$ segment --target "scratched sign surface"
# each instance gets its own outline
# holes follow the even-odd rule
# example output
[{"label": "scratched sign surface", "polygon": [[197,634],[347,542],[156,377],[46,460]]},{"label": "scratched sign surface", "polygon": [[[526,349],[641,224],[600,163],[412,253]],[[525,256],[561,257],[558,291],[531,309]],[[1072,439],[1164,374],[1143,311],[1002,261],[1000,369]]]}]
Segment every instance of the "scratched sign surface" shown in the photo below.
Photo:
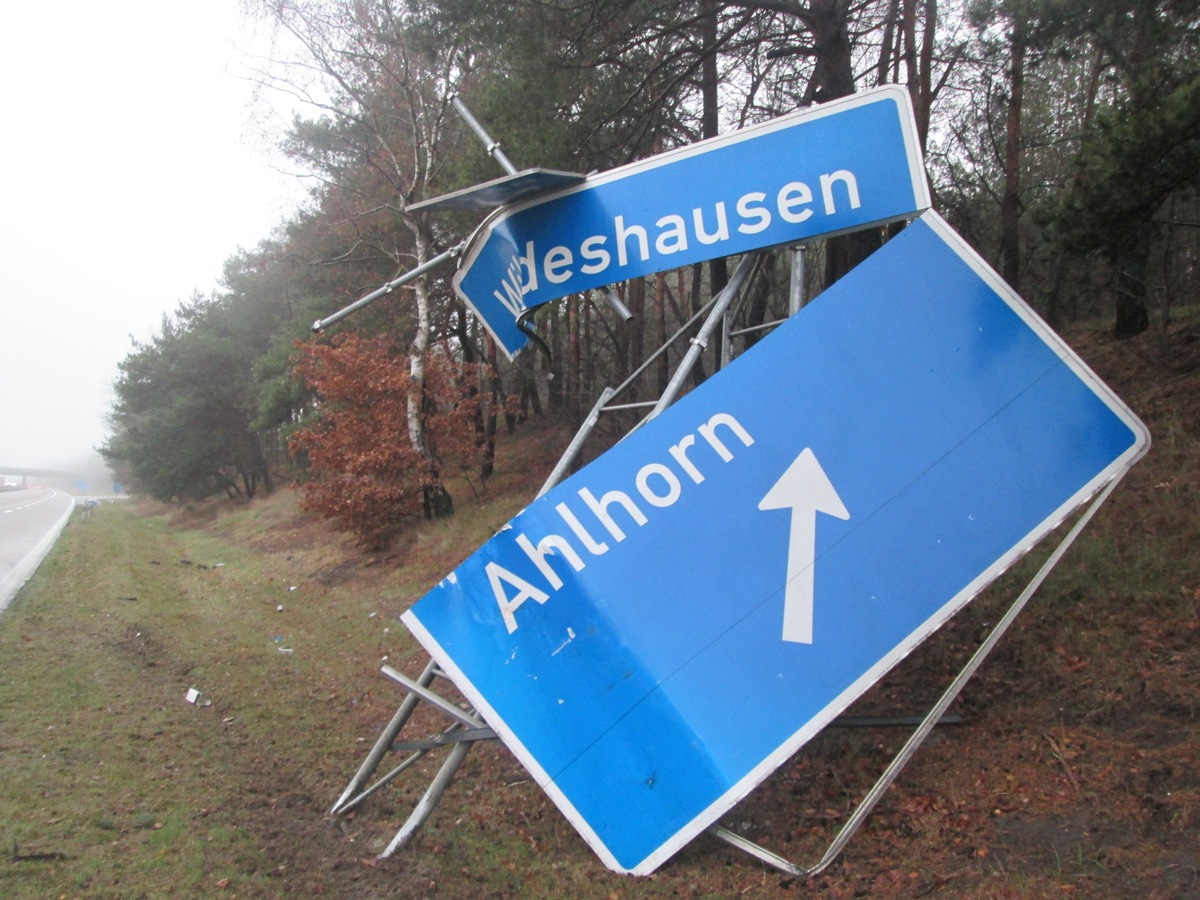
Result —
[{"label": "scratched sign surface", "polygon": [[404,620],[609,867],[645,875],[720,816],[1049,530],[1143,452],[1149,441],[1141,424],[934,214],[928,213],[749,352],[606,454],[535,502],[404,615]]}]

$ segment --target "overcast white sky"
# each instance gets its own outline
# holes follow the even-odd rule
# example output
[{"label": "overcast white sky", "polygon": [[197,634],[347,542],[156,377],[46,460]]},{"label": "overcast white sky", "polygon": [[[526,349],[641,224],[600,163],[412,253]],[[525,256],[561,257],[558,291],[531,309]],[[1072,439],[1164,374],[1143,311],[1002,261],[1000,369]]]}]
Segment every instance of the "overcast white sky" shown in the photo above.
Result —
[{"label": "overcast white sky", "polygon": [[58,3],[15,3],[6,10],[0,42],[0,375],[0,466],[42,467],[75,460],[103,442],[117,364],[130,352],[129,334],[146,341],[158,330],[161,317],[197,291],[207,293],[217,286],[224,261],[240,247],[253,247],[299,204],[303,191],[296,180],[275,171],[265,132],[278,125],[252,102],[253,85],[238,76],[240,53],[253,48],[253,29],[239,19],[237,0],[210,0],[184,4],[147,0],[68,0]]}]

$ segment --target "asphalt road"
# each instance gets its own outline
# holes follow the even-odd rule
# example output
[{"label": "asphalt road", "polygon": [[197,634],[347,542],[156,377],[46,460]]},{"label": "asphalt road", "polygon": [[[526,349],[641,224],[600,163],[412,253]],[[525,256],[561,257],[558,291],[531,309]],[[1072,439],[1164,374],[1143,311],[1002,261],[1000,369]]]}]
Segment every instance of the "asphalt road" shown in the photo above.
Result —
[{"label": "asphalt road", "polygon": [[65,525],[76,502],[76,498],[62,491],[46,488],[28,488],[20,490],[0,492],[0,611],[6,607],[15,593],[29,578],[52,546]]}]

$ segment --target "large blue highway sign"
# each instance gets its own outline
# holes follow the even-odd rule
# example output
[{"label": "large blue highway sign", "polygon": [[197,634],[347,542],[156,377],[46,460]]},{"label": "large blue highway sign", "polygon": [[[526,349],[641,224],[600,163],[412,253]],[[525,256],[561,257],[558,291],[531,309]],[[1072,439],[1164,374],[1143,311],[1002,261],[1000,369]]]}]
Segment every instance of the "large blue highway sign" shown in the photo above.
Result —
[{"label": "large blue highway sign", "polygon": [[511,358],[528,340],[515,321],[527,310],[569,294],[705,260],[910,217],[930,206],[907,90],[888,86],[779,118],[590,177],[581,184],[498,210],[474,237],[454,278],[455,287]]},{"label": "large blue highway sign", "polygon": [[530,505],[402,618],[609,867],[647,874],[736,803],[1011,563],[1144,452],[1149,438],[1137,419],[935,214],[928,212],[753,349],[601,457]]}]

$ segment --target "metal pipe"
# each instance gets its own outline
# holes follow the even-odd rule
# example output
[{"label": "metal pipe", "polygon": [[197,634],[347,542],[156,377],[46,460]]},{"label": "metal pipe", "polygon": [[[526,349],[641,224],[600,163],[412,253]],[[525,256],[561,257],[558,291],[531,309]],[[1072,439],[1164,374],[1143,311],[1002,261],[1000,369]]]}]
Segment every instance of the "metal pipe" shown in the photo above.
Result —
[{"label": "metal pipe", "polygon": [[318,333],[326,327],[333,324],[390,292],[426,273],[460,252],[464,244],[453,247],[393,280],[337,312],[323,319],[316,320],[312,327],[313,333]]},{"label": "metal pipe", "polygon": [[818,874],[834,860],[939,720],[1004,634],[1095,513],[1112,492],[1126,472],[1121,472],[1103,489],[1043,564],[1035,575],[929,712],[858,807],[844,825],[820,861],[803,874],[808,877]]},{"label": "metal pipe", "polygon": [[719,825],[713,825],[707,829],[710,834],[749,854],[788,875],[802,878],[809,874],[804,870],[784,858],[737,834]]},{"label": "metal pipe", "polygon": [[705,314],[716,298],[712,298],[703,305],[689,320],[679,327],[675,333],[656,350],[632,373],[618,387],[613,390],[613,396],[623,393],[628,387],[662,355],[667,352],[679,337],[689,329],[694,322]]},{"label": "metal pipe", "polygon": [[409,678],[390,666],[384,665],[380,668],[384,674],[404,687],[413,694],[429,703],[460,723],[470,728],[487,728],[486,724],[476,717],[465,712],[457,706],[426,687]]},{"label": "metal pipe", "polygon": [[413,751],[402,762],[361,793],[343,803],[338,812],[343,815],[354,809],[371,796],[376,793],[413,765],[425,757],[432,750],[464,742],[498,739],[496,733],[490,729],[464,729],[455,724],[451,729],[428,741],[398,742],[392,745],[392,749]]},{"label": "metal pipe", "polygon": [[740,290],[748,275],[758,258],[758,252],[744,255],[729,282],[719,295],[707,319],[701,327],[663,394],[650,414],[644,421],[653,419],[671,404],[682,387],[684,381],[690,373],[716,327],[720,324],[725,311]]},{"label": "metal pipe", "polygon": [[774,321],[755,326],[751,326],[744,328],[735,330],[730,332],[729,337],[734,337],[775,328],[782,324],[782,320],[778,321]]},{"label": "metal pipe", "polygon": [[734,310],[731,306],[725,310],[721,320],[719,365],[722,370],[731,363],[733,356],[733,350],[731,329],[734,317]]},{"label": "metal pipe", "polygon": [[498,735],[490,728],[467,729],[454,727],[430,739],[410,741],[398,741],[391,746],[394,751],[427,751],[465,741],[498,740]]},{"label": "metal pipe", "polygon": [[473,745],[472,741],[454,744],[446,760],[403,826],[378,858],[389,858],[395,851],[404,847],[420,829],[432,813],[466,755]]},{"label": "metal pipe", "polygon": [[654,406],[656,401],[642,401],[623,404],[616,404],[603,407],[603,412],[611,412],[623,410],[644,408]]},{"label": "metal pipe", "polygon": [[611,387],[605,387],[603,391],[562,456],[536,496],[539,498],[548,492],[561,480],[567,469],[571,464],[597,422],[600,411],[609,398],[613,396],[615,392]]},{"label": "metal pipe", "polygon": [[517,173],[517,169],[502,151],[498,142],[494,141],[490,135],[478,121],[457,94],[451,94],[450,99],[456,110],[470,128],[484,145],[488,154],[510,175]]},{"label": "metal pipe", "polygon": [[623,321],[628,322],[632,321],[634,316],[622,302],[611,287],[607,286],[602,289],[604,298],[611,308]]},{"label": "metal pipe", "polygon": [[430,750],[419,750],[412,753],[398,765],[362,792],[346,800],[338,807],[337,815],[344,815],[355,809],[363,802],[393,781],[397,777],[428,754]]},{"label": "metal pipe", "polygon": [[[717,298],[712,298],[686,322],[665,342],[616,388],[605,387],[598,399],[562,456],[536,496],[540,497],[557,485],[576,456],[597,422],[600,413],[606,409],[629,408],[637,404],[624,405],[620,407],[605,407],[608,400],[624,392],[658,357],[667,352],[677,339],[698,319],[710,308]],[[655,405],[653,400],[644,405]]]},{"label": "metal pipe", "polygon": [[[450,99],[457,112],[484,145],[488,154],[511,176],[519,173],[515,166],[501,150],[499,142],[495,141],[457,94],[451,94]],[[613,311],[625,322],[632,321],[633,315],[609,286],[601,289],[605,300]]]},{"label": "metal pipe", "polygon": [[[395,739],[413,713],[420,699],[415,694],[409,693],[404,699],[353,778],[328,813],[335,816],[346,809],[349,799],[359,787],[373,775]],[[435,678],[437,670],[436,661],[431,658],[418,678],[417,683],[427,688]]]},{"label": "metal pipe", "polygon": [[791,260],[788,302],[788,316],[794,315],[804,304],[805,250],[804,244],[791,248],[792,256]]}]

